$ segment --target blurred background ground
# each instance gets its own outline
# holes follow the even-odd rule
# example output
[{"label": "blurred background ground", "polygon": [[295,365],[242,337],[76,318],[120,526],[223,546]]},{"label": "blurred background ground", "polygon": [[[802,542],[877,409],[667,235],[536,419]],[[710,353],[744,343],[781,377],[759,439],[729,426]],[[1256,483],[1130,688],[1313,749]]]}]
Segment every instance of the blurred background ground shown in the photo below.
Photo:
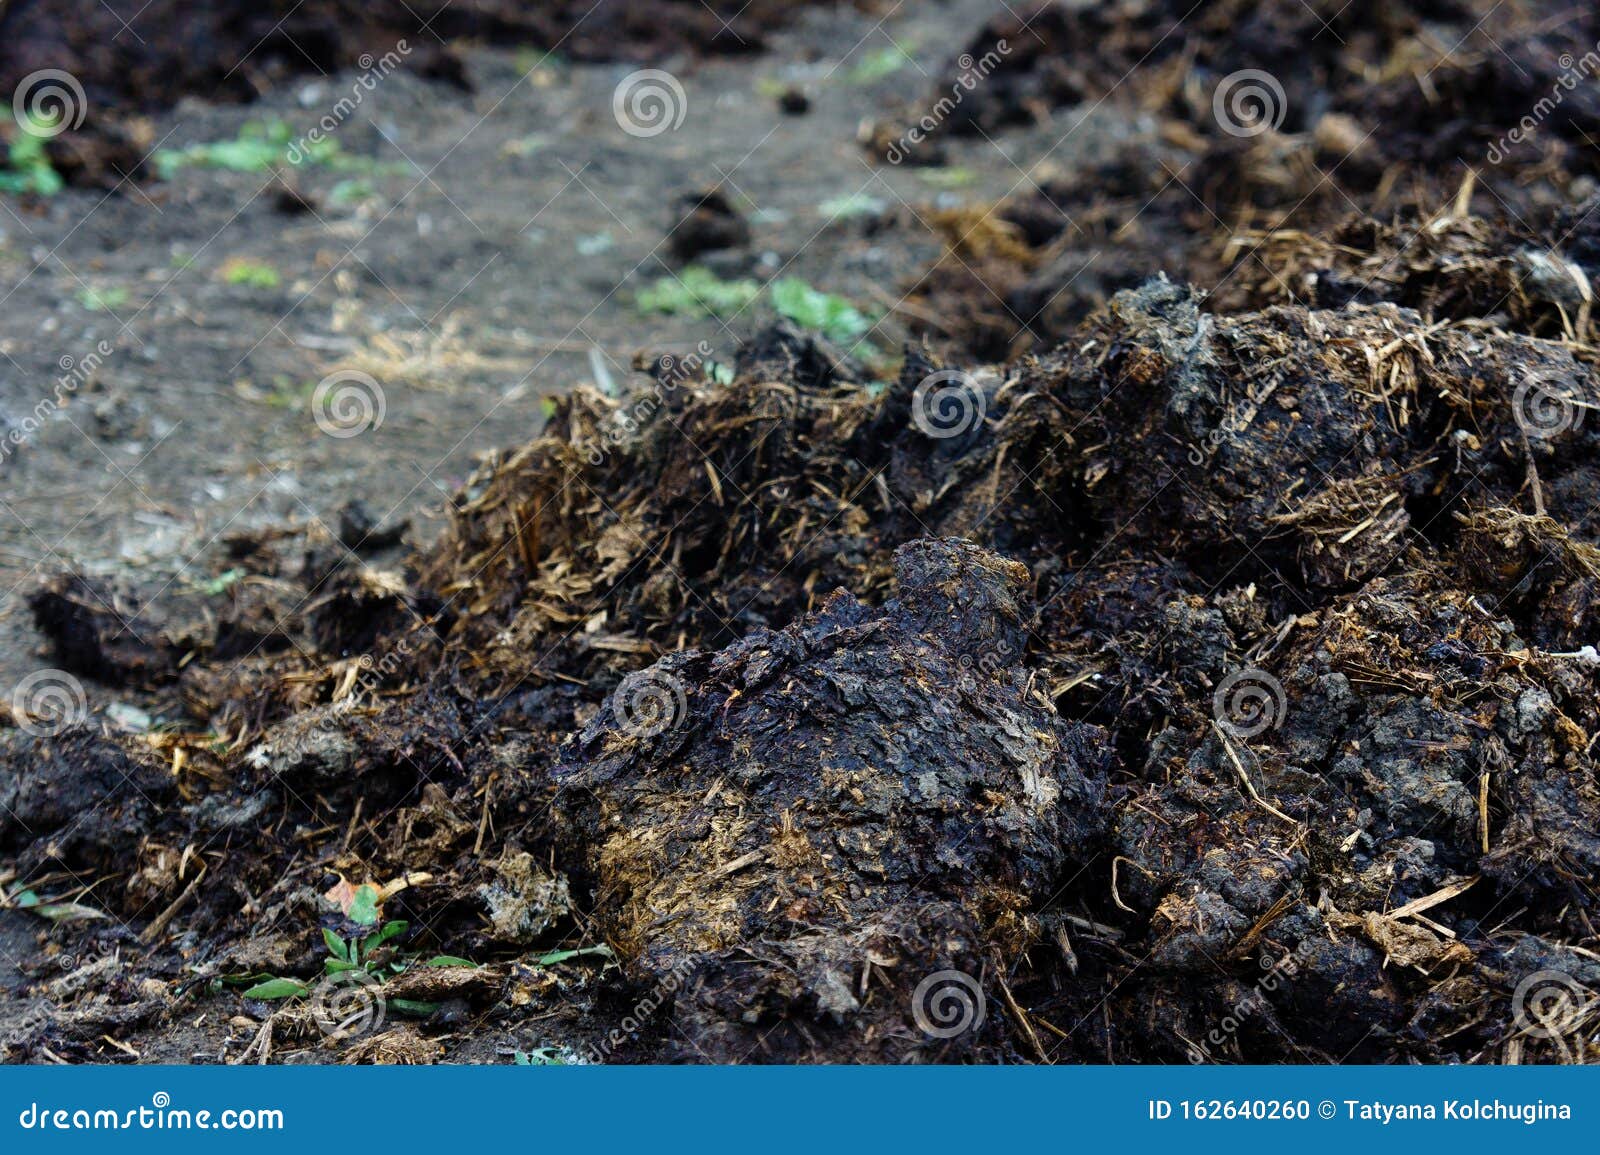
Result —
[{"label": "blurred background ground", "polygon": [[[0,416],[8,428],[23,419],[63,372],[107,340],[114,350],[82,393],[0,467],[0,683],[32,669],[37,642],[18,597],[43,574],[68,568],[157,567],[180,581],[208,579],[190,564],[200,548],[224,532],[330,515],[358,495],[375,513],[413,518],[415,540],[428,540],[439,501],[465,478],[476,453],[528,440],[542,424],[541,396],[596,377],[595,360],[624,388],[640,350],[690,349],[708,336],[720,356],[773,313],[765,301],[724,322],[641,312],[635,294],[682,264],[664,241],[685,212],[679,197],[725,182],[753,227],[752,243],[718,268],[724,276],[790,274],[857,301],[892,305],[900,282],[939,250],[933,235],[902,229],[880,244],[862,226],[882,209],[993,200],[1022,179],[982,138],[967,142],[955,189],[940,187],[940,170],[871,165],[855,137],[866,112],[918,96],[994,5],[971,1],[867,11],[815,8],[771,37],[768,52],[727,58],[679,54],[659,62],[682,81],[687,110],[679,128],[648,139],[627,135],[612,114],[613,91],[638,63],[585,64],[531,47],[457,44],[475,92],[401,69],[382,79],[335,134],[340,161],[299,167],[289,177],[306,206],[288,212],[275,172],[188,166],[164,181],[124,181],[109,190],[70,188],[46,200],[0,199]],[[244,105],[190,99],[149,119],[159,149],[175,151],[290,129],[298,138],[353,88],[360,69],[320,76],[310,69]],[[358,364],[382,383],[387,408],[382,426],[347,440],[319,434],[309,407],[314,384],[335,367]],[[784,115],[777,95],[794,86],[810,97],[806,116]],[[882,345],[902,335],[891,318]]]}]

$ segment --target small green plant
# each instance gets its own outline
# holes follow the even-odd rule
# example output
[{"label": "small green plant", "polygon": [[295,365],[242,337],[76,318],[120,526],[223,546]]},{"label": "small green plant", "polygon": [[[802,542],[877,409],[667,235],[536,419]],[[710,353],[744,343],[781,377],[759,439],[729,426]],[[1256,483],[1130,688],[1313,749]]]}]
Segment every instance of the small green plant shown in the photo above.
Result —
[{"label": "small green plant", "polygon": [[251,120],[241,127],[233,141],[205,141],[178,149],[160,149],[154,157],[155,174],[167,182],[185,168],[224,168],[235,173],[268,173],[278,166],[324,166],[343,173],[406,173],[406,164],[384,165],[364,157],[351,157],[339,149],[339,142],[327,135],[317,139],[297,138],[287,120]]},{"label": "small green plant", "polygon": [[554,51],[547,51],[534,48],[524,48],[517,51],[514,57],[514,63],[519,72],[526,74],[537,72],[541,69],[549,69],[554,74],[570,68],[570,62],[561,54]]},{"label": "small green plant", "polygon": [[[283,120],[244,123],[235,139],[193,144],[180,149],[161,149],[153,157],[157,175],[166,181],[186,167],[216,168],[244,172],[268,172],[278,165],[306,164],[310,165],[331,164],[342,158],[337,141],[327,138],[296,143],[293,128]],[[291,159],[292,154],[301,158],[298,162]]]},{"label": "small green plant", "polygon": [[891,45],[866,53],[850,72],[850,80],[856,84],[867,84],[893,74],[911,63],[911,56],[898,44]]},{"label": "small green plant", "polygon": [[562,1056],[559,1048],[547,1046],[535,1049],[529,1052],[518,1050],[513,1053],[514,1065],[527,1066],[556,1065],[569,1065]]},{"label": "small green plant", "polygon": [[[52,196],[62,190],[64,182],[51,163],[45,148],[45,139],[58,121],[53,115],[46,118],[35,118],[17,122],[9,143],[5,165],[0,168],[0,192]],[[8,112],[5,119],[11,119]]]},{"label": "small green plant", "polygon": [[129,292],[126,288],[115,286],[103,289],[85,288],[76,295],[76,299],[83,308],[92,311],[114,312],[127,304],[130,298]]},{"label": "small green plant", "polygon": [[281,277],[277,269],[269,264],[244,258],[235,258],[224,265],[222,271],[224,279],[228,284],[260,289],[276,289],[281,283]]},{"label": "small green plant", "polygon": [[258,396],[266,405],[274,409],[290,411],[298,411],[309,405],[319,382],[310,380],[299,381],[282,375],[275,375],[272,380],[271,388]]},{"label": "small green plant", "polygon": [[800,325],[820,331],[831,340],[844,344],[854,343],[871,330],[875,322],[846,298],[816,289],[799,278],[787,277],[775,282],[771,288],[773,304],[778,313]]},{"label": "small green plant", "polygon": [[[350,923],[367,930],[347,938],[324,926],[320,932],[327,956],[323,959],[324,975],[329,978],[357,970],[382,983],[414,967],[477,967],[476,963],[459,956],[440,954],[425,957],[421,952],[399,953],[385,946],[406,933],[410,925],[404,920],[381,921],[381,898],[378,888],[368,883],[344,890],[348,897],[343,914]],[[212,983],[214,991],[226,986],[245,986],[241,996],[269,1002],[309,997],[315,985],[311,981],[268,974],[225,977]],[[552,966],[575,958],[596,955],[612,958],[610,946],[602,945],[552,951],[536,960],[535,966]],[[399,1012],[423,1016],[436,1012],[440,1004],[413,1000],[389,998],[386,1005]]]},{"label": "small green plant", "polygon": [[974,184],[978,178],[976,171],[966,166],[952,166],[950,167],[919,170],[919,177],[923,182],[935,187],[947,189],[963,188]]},{"label": "small green plant", "polygon": [[500,153],[503,156],[518,158],[530,156],[544,149],[549,143],[548,135],[541,133],[533,133],[525,136],[510,140],[501,146]]},{"label": "small green plant", "polygon": [[[332,975],[354,970],[361,970],[380,978],[404,970],[404,964],[382,960],[376,953],[385,942],[404,933],[410,925],[402,919],[384,923],[375,933],[347,940],[325,927],[321,932],[329,955],[324,960],[325,974]],[[297,979],[267,975],[242,992],[244,997],[269,1001],[301,997],[310,993],[311,984]]]},{"label": "small green plant", "polygon": [[74,902],[63,902],[41,898],[34,890],[21,884],[15,884],[0,904],[0,908],[12,908],[24,910],[55,923],[89,920],[98,920],[110,918],[105,912]]},{"label": "small green plant", "polygon": [[[325,976],[333,976],[352,971],[360,971],[381,981],[399,974],[418,961],[415,957],[398,957],[380,948],[410,929],[405,920],[394,920],[377,925],[376,888],[361,887],[348,915],[353,922],[375,926],[373,932],[347,939],[327,928],[321,931],[327,957],[323,960]],[[298,979],[270,976],[255,976],[252,984],[242,992],[243,997],[271,1001],[305,997],[311,993],[313,984]],[[437,1010],[438,1004],[402,999],[389,999],[387,1005],[398,1011],[425,1016]],[[452,956],[437,956],[420,964],[428,966],[476,965]],[[362,892],[370,892],[371,898],[364,898]]]},{"label": "small green plant", "polygon": [[818,205],[818,212],[831,219],[844,219],[881,213],[887,205],[882,199],[859,192],[828,199]]},{"label": "small green plant", "polygon": [[761,287],[758,282],[746,279],[732,281],[724,280],[703,266],[690,265],[678,275],[659,278],[638,292],[635,303],[642,312],[697,317],[727,317],[739,313],[760,295]]},{"label": "small green plant", "polygon": [[378,193],[370,181],[360,178],[353,178],[337,181],[329,192],[330,203],[341,206],[353,205],[365,200],[375,198]]},{"label": "small green plant", "polygon": [[[703,266],[688,266],[679,276],[659,278],[637,293],[636,302],[642,312],[701,317],[731,317],[746,308],[760,296],[764,287],[752,280],[725,281]],[[787,277],[773,282],[769,288],[773,308],[781,315],[802,326],[820,331],[831,340],[870,354],[875,350],[862,339],[877,322],[844,297],[818,290],[799,278]]]},{"label": "small green plant", "polygon": [[199,590],[209,596],[219,596],[236,584],[245,576],[244,571],[236,568],[231,568],[216,577],[203,582],[199,584]]},{"label": "small green plant", "polygon": [[[369,883],[350,890],[345,916],[354,925],[373,928],[369,932],[346,939],[327,927],[320,932],[328,955],[324,960],[324,972],[330,976],[359,969],[379,979],[405,970],[405,961],[395,959],[390,952],[379,953],[379,948],[406,932],[410,925],[402,919],[381,923],[379,890]],[[272,1001],[306,996],[311,990],[311,983],[296,979],[270,975],[257,975],[222,980],[231,983],[250,983],[242,997]],[[398,1000],[395,1005],[405,1008]]]},{"label": "small green plant", "polygon": [[[345,940],[328,928],[322,930],[323,939],[330,956],[324,960],[326,974],[334,974],[358,969],[370,972],[383,969],[383,965],[375,966],[374,955],[378,948],[391,939],[403,934],[410,926],[405,920],[393,920],[383,924],[373,933]],[[403,963],[387,964],[397,973],[405,968]]]}]

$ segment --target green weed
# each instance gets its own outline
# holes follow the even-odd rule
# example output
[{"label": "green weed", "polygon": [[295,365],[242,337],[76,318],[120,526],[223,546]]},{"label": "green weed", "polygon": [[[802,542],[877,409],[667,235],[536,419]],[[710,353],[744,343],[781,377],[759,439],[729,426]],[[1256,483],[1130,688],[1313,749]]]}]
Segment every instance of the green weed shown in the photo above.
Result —
[{"label": "green weed", "polygon": [[832,219],[844,219],[881,213],[886,206],[882,199],[858,193],[828,199],[818,205],[818,212]]},{"label": "green weed", "polygon": [[[413,967],[474,967],[479,964],[458,956],[439,954],[425,957],[421,952],[397,953],[392,949],[380,949],[407,933],[410,924],[404,920],[380,921],[378,888],[366,883],[354,889],[345,918],[358,926],[372,928],[367,932],[346,938],[326,927],[320,931],[326,955],[323,961],[324,975],[330,977],[357,970],[383,982]],[[213,983],[214,991],[226,986],[245,986],[242,997],[267,1001],[276,1001],[308,997],[315,985],[313,981],[267,974],[226,977]],[[603,945],[551,951],[539,958],[534,965],[542,967],[557,965],[575,958],[589,956],[614,957],[609,946]],[[438,1010],[438,1004],[413,1000],[389,999],[386,1005],[398,1011],[424,1017]]]},{"label": "green weed", "polygon": [[846,298],[816,289],[799,278],[785,277],[771,285],[771,295],[775,309],[781,315],[804,327],[818,330],[833,341],[846,345],[859,341],[876,323]]},{"label": "green weed", "polygon": [[637,294],[636,303],[642,312],[697,317],[727,317],[738,313],[754,301],[762,292],[759,282],[746,279],[733,281],[723,280],[704,266],[690,265],[678,275],[659,278]]},{"label": "green weed", "polygon": [[130,293],[126,288],[115,286],[103,289],[86,288],[78,292],[75,298],[83,308],[92,311],[114,312],[127,304],[130,298]]},{"label": "green weed", "polygon": [[244,258],[235,258],[224,265],[221,270],[223,278],[227,284],[260,289],[271,289],[279,287],[281,283],[281,276],[277,269],[269,264]]},{"label": "green weed", "polygon": [[919,170],[919,178],[925,183],[938,188],[953,189],[968,187],[977,181],[978,175],[975,170],[962,166],[950,166],[952,167]]},{"label": "green weed", "polygon": [[333,185],[328,195],[331,203],[341,206],[351,205],[375,197],[377,193],[371,182],[360,178],[340,180]]},{"label": "green weed", "polygon": [[[52,196],[64,189],[64,182],[49,160],[45,147],[45,137],[56,124],[56,117],[17,123],[9,144],[5,166],[0,167],[0,192]],[[5,112],[4,119],[11,120],[10,112]]]},{"label": "green weed", "polygon": [[[289,165],[288,148],[295,138],[292,128],[281,119],[265,122],[250,121],[243,125],[235,139],[193,144],[180,149],[159,149],[153,158],[157,174],[162,180],[169,180],[181,170],[190,167],[216,168],[242,172],[266,172],[281,164]],[[339,153],[337,142],[327,139],[304,148],[307,163],[317,164],[331,159]]]},{"label": "green weed", "polygon": [[911,58],[907,52],[896,43],[889,46],[866,53],[852,69],[849,75],[851,81],[856,84],[867,84],[896,73],[911,63]]}]

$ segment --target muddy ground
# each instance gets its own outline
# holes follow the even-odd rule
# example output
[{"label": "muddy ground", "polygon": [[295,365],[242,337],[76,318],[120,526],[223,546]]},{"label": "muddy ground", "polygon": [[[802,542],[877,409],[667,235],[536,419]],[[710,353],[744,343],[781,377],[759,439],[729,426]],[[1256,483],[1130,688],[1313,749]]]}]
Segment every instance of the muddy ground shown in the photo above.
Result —
[{"label": "muddy ground", "polygon": [[0,732],[0,1038],[11,1062],[477,1062],[1573,1062],[1596,1058],[1600,843],[1594,277],[1600,275],[1596,18],[1564,4],[1152,3],[751,6],[723,22],[702,5],[600,6],[369,8],[356,23],[312,4],[260,39],[172,20],[180,4],[51,26],[49,4],[9,4],[0,77],[81,73],[83,124],[7,125],[9,192],[0,197],[0,406],[6,422]]}]

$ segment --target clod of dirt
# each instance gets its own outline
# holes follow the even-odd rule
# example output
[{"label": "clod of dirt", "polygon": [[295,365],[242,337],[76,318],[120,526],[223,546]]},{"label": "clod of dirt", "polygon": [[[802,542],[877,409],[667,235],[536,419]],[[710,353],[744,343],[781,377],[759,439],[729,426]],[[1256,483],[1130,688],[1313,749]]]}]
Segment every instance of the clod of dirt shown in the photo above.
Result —
[{"label": "clod of dirt", "polygon": [[288,216],[298,216],[316,213],[320,207],[319,202],[310,194],[280,178],[275,181],[268,194],[274,210]]},{"label": "clod of dirt", "polygon": [[791,86],[785,89],[778,97],[778,106],[783,113],[790,116],[798,116],[806,114],[811,108],[811,99],[803,89]]},{"label": "clod of dirt", "polygon": [[1418,315],[1386,305],[1327,311],[1280,309],[1223,318],[1201,312],[1199,299],[1175,285],[1158,282],[1114,297],[1097,339],[1088,392],[1078,400],[1105,449],[1086,465],[1091,492],[1111,509],[1134,511],[1119,521],[1122,532],[1151,533],[1160,548],[1219,578],[1240,565],[1297,573],[1315,587],[1344,588],[1392,564],[1413,540],[1413,512],[1466,490],[1515,493],[1535,455],[1553,503],[1580,469],[1566,445],[1586,442],[1590,434],[1574,427],[1565,440],[1527,432],[1538,397],[1571,414],[1594,402],[1589,374],[1559,344],[1424,323]]},{"label": "clod of dirt", "polygon": [[677,221],[668,237],[672,253],[681,260],[688,261],[706,252],[738,248],[748,244],[751,237],[749,225],[720,187],[681,197],[676,211]]},{"label": "clod of dirt", "polygon": [[1483,319],[1530,335],[1559,336],[1567,328],[1586,333],[1594,310],[1593,276],[1600,276],[1600,265],[1590,256],[1585,263],[1514,223],[1446,213],[1426,218],[1412,215],[1387,223],[1360,216],[1346,218],[1324,235],[1293,229],[1244,232],[1230,240],[1235,251],[1249,250],[1250,257],[1233,266],[1209,306],[1213,311],[1226,312],[1292,302],[1323,308],[1388,300],[1438,320]]},{"label": "clod of dirt", "polygon": [[1009,10],[984,26],[952,61],[934,89],[935,99],[954,104],[943,123],[946,131],[969,135],[992,134],[1007,126],[1032,122],[1057,106],[1074,104],[1084,99],[1091,88],[1072,65],[1073,56],[1097,56],[1105,47],[1085,38],[1091,31],[1078,25],[1079,19],[1094,19],[1094,12],[1078,13],[1055,3],[1033,3],[1018,11]]},{"label": "clod of dirt", "polygon": [[[1194,973],[1198,1003],[1222,1007],[1231,994],[1212,983],[1216,967],[1267,950],[1261,967],[1292,959],[1296,976],[1268,1000],[1267,1034],[1242,1043],[1260,1058],[1345,1060],[1399,1051],[1436,1062],[1441,1039],[1403,1029],[1408,1012],[1456,981],[1450,1000],[1475,999],[1500,983],[1491,935],[1470,921],[1436,922],[1447,902],[1490,912],[1509,904],[1567,913],[1583,924],[1595,900],[1571,883],[1596,869],[1594,838],[1584,830],[1600,807],[1585,773],[1571,771],[1596,717],[1584,662],[1555,654],[1530,661],[1523,641],[1469,596],[1419,573],[1377,580],[1329,607],[1302,640],[1219,686],[1217,712],[1223,724],[1202,723],[1198,740],[1180,727],[1156,737],[1144,778],[1156,783],[1119,810],[1114,838],[1119,858],[1117,901],[1150,916],[1144,979],[1158,989],[1169,985],[1159,974]],[[1146,1023],[1146,1045],[1164,1036],[1174,1058],[1185,1051],[1183,1024]],[[1231,1055],[1242,1040],[1228,1037],[1196,1052],[1212,1060]],[[1306,1017],[1308,995],[1323,1007],[1315,1022]]]},{"label": "clod of dirt", "polygon": [[398,545],[410,524],[409,519],[402,519],[389,523],[379,524],[359,498],[345,504],[338,512],[337,533],[340,542],[349,550],[356,553],[376,552]]},{"label": "clod of dirt", "polygon": [[557,923],[571,914],[573,909],[567,880],[541,868],[530,853],[507,851],[494,868],[494,879],[478,888],[478,894],[485,904],[497,938],[508,943],[526,946],[534,944]]},{"label": "clod of dirt", "polygon": [[693,974],[672,1013],[692,1052],[723,1059],[890,1059],[953,1057],[992,1037],[978,1034],[946,1047],[917,1027],[913,990],[927,977],[954,968],[980,978],[990,943],[1008,960],[1034,935],[1033,911],[1049,898],[1065,867],[1090,852],[1104,824],[1104,748],[1098,730],[1065,724],[1038,695],[1024,661],[1027,570],[962,541],[928,539],[905,545],[894,556],[899,597],[874,611],[840,590],[814,613],[779,631],[760,630],[720,652],[677,654],[625,681],[556,767],[562,826],[593,874],[596,916],[649,982]]},{"label": "clod of dirt", "polygon": [[166,616],[153,612],[136,593],[96,579],[75,575],[63,575],[50,579],[29,595],[28,604],[40,632],[52,643],[55,658],[69,671],[115,684],[147,686],[172,679],[183,652],[181,631],[170,630]]},{"label": "clod of dirt", "polygon": [[85,726],[73,726],[54,736],[34,736],[18,731],[0,729],[0,848],[30,868],[53,859],[96,871],[127,864],[124,856],[152,826],[163,805],[174,797],[174,783],[164,769]]}]

